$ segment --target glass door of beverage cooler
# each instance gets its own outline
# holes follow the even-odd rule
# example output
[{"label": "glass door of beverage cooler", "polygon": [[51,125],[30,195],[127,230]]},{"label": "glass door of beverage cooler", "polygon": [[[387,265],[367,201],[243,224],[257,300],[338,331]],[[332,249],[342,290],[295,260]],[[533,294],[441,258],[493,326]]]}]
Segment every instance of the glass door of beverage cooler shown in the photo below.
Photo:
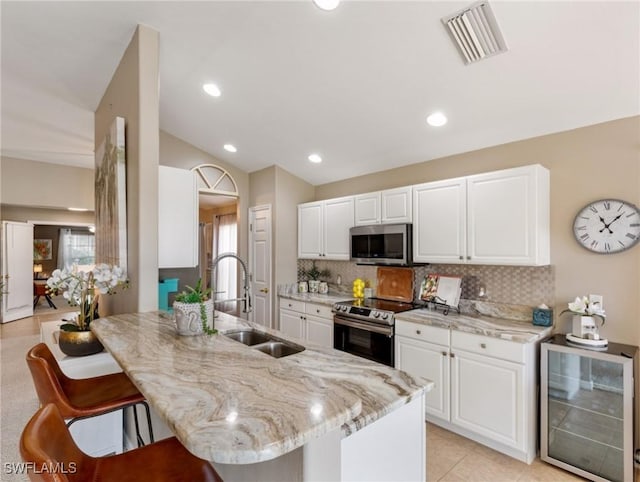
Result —
[{"label": "glass door of beverage cooler", "polygon": [[608,349],[600,351],[571,346],[561,334],[542,343],[541,358],[541,459],[593,480],[633,481],[633,358],[637,352],[637,347],[610,343]]}]

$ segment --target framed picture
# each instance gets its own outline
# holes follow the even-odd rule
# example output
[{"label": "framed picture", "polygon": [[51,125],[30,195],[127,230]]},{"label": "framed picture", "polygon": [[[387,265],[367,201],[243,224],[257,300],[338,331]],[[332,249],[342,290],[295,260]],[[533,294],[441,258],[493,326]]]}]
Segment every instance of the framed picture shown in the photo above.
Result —
[{"label": "framed picture", "polygon": [[96,263],[105,263],[119,266],[127,271],[127,222],[126,199],[126,169],[125,146],[125,120],[121,117],[116,117],[107,134],[96,151],[95,191],[96,241]]},{"label": "framed picture", "polygon": [[34,239],[33,244],[33,261],[52,260],[52,239]]}]

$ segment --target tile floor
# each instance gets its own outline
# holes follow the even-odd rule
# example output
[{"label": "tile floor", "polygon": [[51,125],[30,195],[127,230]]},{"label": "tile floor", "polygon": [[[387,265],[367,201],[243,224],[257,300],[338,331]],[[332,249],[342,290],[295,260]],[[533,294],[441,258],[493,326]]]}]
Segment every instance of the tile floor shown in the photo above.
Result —
[{"label": "tile floor", "polygon": [[[586,480],[575,475],[543,462],[537,458],[532,464],[528,465],[432,424],[427,424],[427,477],[429,482],[443,481],[442,482],[470,481],[487,482],[531,482],[538,481],[557,482]],[[61,308],[56,310],[47,307],[39,306],[32,317],[0,325],[0,338],[7,339],[13,337],[39,334],[39,322],[60,319],[63,313],[72,310],[63,303],[55,304]],[[635,480],[640,482],[640,469],[635,470]]]}]

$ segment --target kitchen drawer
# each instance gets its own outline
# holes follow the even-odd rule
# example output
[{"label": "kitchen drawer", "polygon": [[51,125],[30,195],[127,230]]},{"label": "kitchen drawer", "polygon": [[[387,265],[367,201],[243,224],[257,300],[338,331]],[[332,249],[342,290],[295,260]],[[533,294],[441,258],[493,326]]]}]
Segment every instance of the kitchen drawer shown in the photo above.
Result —
[{"label": "kitchen drawer", "polygon": [[409,337],[413,339],[420,340],[442,345],[449,346],[450,333],[448,329],[404,321],[396,320],[395,329],[396,335]]},{"label": "kitchen drawer", "polygon": [[305,302],[291,299],[281,298],[280,301],[280,307],[299,312],[304,314],[305,310]]},{"label": "kitchen drawer", "polygon": [[306,303],[305,313],[308,314],[324,318],[328,318],[333,319],[332,307],[328,305],[316,304],[310,303]]},{"label": "kitchen drawer", "polygon": [[451,345],[453,354],[458,349],[523,364],[525,361],[525,344],[517,343],[496,338],[473,334],[454,330],[452,332]]}]

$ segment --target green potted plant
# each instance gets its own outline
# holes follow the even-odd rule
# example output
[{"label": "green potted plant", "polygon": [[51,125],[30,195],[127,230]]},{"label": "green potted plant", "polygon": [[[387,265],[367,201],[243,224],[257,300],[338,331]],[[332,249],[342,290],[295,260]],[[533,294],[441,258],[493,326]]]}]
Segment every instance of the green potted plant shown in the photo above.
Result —
[{"label": "green potted plant", "polygon": [[203,289],[201,279],[199,279],[195,287],[187,286],[187,290],[181,292],[175,296],[173,307],[175,317],[176,329],[178,334],[187,336],[205,333],[209,335],[217,333],[213,325],[213,301],[210,297],[211,289]]},{"label": "green potted plant", "polygon": [[303,271],[304,276],[308,278],[309,288],[309,292],[317,294],[321,278],[327,278],[331,276],[331,272],[327,269],[320,270],[316,265],[315,259],[310,269]]},{"label": "green potted plant", "polygon": [[116,293],[119,288],[128,288],[128,282],[126,274],[122,268],[106,264],[98,264],[90,271],[79,271],[75,265],[70,268],[56,269],[47,281],[47,288],[49,293],[62,293],[70,306],[78,306],[79,310],[74,319],[61,325],[58,345],[62,352],[70,356],[83,356],[97,353],[103,350],[103,346],[90,330],[91,321],[99,317],[98,307],[99,297]]}]

